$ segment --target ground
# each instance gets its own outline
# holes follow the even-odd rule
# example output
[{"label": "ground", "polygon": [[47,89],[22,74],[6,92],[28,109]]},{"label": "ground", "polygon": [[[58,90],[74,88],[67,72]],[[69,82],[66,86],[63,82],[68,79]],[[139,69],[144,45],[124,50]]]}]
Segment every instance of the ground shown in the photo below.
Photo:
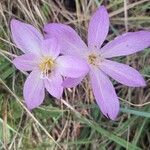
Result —
[{"label": "ground", "polygon": [[136,150],[140,149],[145,150],[150,149],[150,107],[149,103],[150,95],[150,47],[141,52],[127,57],[120,57],[114,60],[128,64],[140,71],[145,79],[147,86],[144,88],[130,88],[122,85],[112,80],[121,104],[121,111],[116,121],[112,121],[103,116],[95,102],[87,77],[80,85],[75,88],[65,90],[62,101],[57,100],[47,94],[44,102],[39,108],[35,109],[31,112],[25,107],[22,92],[25,79],[27,74],[19,71],[12,65],[12,61],[15,55],[20,55],[21,51],[16,48],[12,42],[10,30],[10,20],[13,18],[29,23],[42,30],[43,25],[49,22],[60,22],[72,26],[83,38],[86,42],[87,29],[89,20],[94,11],[102,4],[107,7],[110,17],[110,22],[111,22],[109,35],[106,42],[111,40],[118,35],[129,31],[150,30],[150,5],[149,0],[74,0],[34,0],[1,0],[0,3],[0,149],[21,150],[57,150],[61,149],[70,150],[79,150],[83,149],[88,150],[123,150],[121,149]]}]

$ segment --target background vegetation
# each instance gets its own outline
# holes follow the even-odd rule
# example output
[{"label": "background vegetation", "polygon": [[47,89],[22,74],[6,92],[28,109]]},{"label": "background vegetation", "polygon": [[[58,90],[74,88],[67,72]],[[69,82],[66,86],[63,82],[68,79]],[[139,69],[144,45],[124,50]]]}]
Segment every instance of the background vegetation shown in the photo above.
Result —
[{"label": "background vegetation", "polygon": [[146,150],[150,149],[150,101],[150,48],[145,49],[144,51],[128,57],[123,57],[117,58],[117,61],[131,65],[142,73],[146,81],[147,85],[145,88],[129,88],[113,81],[115,87],[121,103],[121,111],[118,117],[117,121],[112,121],[104,117],[96,104],[88,82],[88,78],[83,81],[82,84],[75,88],[65,90],[62,101],[54,100],[48,93],[42,106],[30,112],[25,108],[22,94],[23,86],[27,73],[22,73],[16,69],[12,64],[12,61],[15,55],[20,55],[21,51],[16,48],[12,42],[9,24],[11,19],[15,18],[33,25],[42,30],[43,24],[50,22],[59,22],[71,25],[85,40],[86,38],[88,24],[91,14],[102,4],[106,6],[109,12],[111,23],[109,35],[107,39],[109,41],[118,35],[128,31],[136,31],[144,29],[150,30],[150,5],[149,0],[65,0],[1,0],[0,3],[0,149],[21,150],[57,150],[61,149],[70,150],[99,150],[122,150],[126,149],[131,150]]}]

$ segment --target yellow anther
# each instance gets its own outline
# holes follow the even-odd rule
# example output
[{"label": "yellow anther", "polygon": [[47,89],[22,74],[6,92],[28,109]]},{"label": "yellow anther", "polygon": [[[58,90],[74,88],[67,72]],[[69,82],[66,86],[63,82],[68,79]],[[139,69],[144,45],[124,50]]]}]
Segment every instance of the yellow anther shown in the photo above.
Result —
[{"label": "yellow anther", "polygon": [[88,63],[95,66],[99,66],[100,64],[103,60],[104,59],[100,56],[101,55],[96,53],[92,53],[88,55]]},{"label": "yellow anther", "polygon": [[39,67],[42,73],[47,76],[49,74],[50,74],[54,66],[54,60],[49,57],[44,57],[41,61],[39,65]]},{"label": "yellow anther", "polygon": [[92,54],[88,56],[88,62],[91,64],[95,65],[97,57],[96,55]]}]

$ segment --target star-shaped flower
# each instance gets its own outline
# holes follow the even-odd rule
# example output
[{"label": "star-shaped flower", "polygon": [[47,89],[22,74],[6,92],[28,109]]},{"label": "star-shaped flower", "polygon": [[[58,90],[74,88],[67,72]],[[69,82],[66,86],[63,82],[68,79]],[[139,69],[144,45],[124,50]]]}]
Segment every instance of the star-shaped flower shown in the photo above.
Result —
[{"label": "star-shaped flower", "polygon": [[24,88],[23,91],[25,102],[28,108],[31,109],[38,107],[43,101],[45,96],[45,87],[49,93],[56,98],[61,98],[63,91],[63,89],[62,84],[63,80],[62,76],[67,77],[76,78],[80,77],[84,75],[88,72],[89,69],[85,61],[76,57],[67,55],[63,56],[59,56],[60,52],[60,48],[55,38],[52,38],[44,40],[43,36],[42,35],[37,29],[30,25],[13,19],[11,22],[11,27],[12,37],[18,48],[22,50],[25,54],[22,55],[17,57],[13,60],[13,64],[15,65],[17,69],[24,71],[32,71],[25,82]]},{"label": "star-shaped flower", "polygon": [[[131,32],[119,36],[104,46],[102,48],[102,45],[108,33],[109,29],[109,18],[108,13],[105,7],[101,6],[94,14],[91,19],[89,24],[88,33],[88,47],[86,45],[72,28],[66,25],[54,23],[45,25],[44,30],[46,33],[46,37],[48,38],[55,35],[57,38],[62,49],[61,53],[66,54],[70,54],[82,58],[87,61],[90,68],[89,74],[92,87],[93,91],[96,101],[102,112],[106,116],[113,120],[115,119],[119,111],[119,102],[114,88],[107,75],[108,75],[117,81],[123,84],[128,86],[135,87],[145,86],[145,82],[143,78],[139,73],[139,72],[127,65],[115,62],[108,59],[113,57],[129,55],[142,50],[150,45],[150,32],[147,31]],[[68,78],[63,84],[66,87],[71,87],[76,85],[80,83],[84,76],[83,77],[75,79]]]}]

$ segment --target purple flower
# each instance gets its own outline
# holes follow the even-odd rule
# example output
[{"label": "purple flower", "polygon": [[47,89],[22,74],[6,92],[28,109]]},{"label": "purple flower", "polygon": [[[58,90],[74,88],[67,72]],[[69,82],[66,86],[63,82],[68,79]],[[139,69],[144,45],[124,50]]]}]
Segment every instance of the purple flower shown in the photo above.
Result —
[{"label": "purple flower", "polygon": [[[107,59],[114,57],[128,55],[142,50],[150,45],[150,32],[146,31],[132,32],[127,33],[123,35],[119,36],[112,41],[107,44],[103,47],[101,47],[108,33],[109,27],[109,17],[106,8],[103,6],[101,6],[92,17],[89,24],[88,33],[88,47],[86,45],[72,28],[66,25],[56,23],[45,25],[44,30],[47,34],[45,35],[48,39],[52,35],[58,38],[59,43],[62,47],[62,54],[70,54],[75,55],[82,58],[86,60],[90,67],[89,75],[94,95],[97,103],[101,110],[105,116],[113,120],[115,119],[119,111],[119,102],[114,88],[107,75],[108,75],[117,81],[128,86],[135,87],[145,86],[145,82],[139,72],[125,64],[121,64]],[[84,76],[79,78],[73,79],[69,78],[62,84],[66,87],[74,86],[80,83]]]},{"label": "purple flower", "polygon": [[86,64],[84,60],[76,58],[77,57],[67,55],[63,56],[59,56],[60,52],[60,48],[55,38],[52,38],[44,40],[42,35],[37,29],[32,26],[28,24],[26,24],[16,20],[12,20],[11,23],[11,27],[12,37],[18,48],[20,48],[25,54],[19,56],[13,60],[13,64],[15,65],[17,69],[24,71],[32,71],[25,82],[24,88],[23,91],[25,102],[28,108],[32,109],[39,106],[43,101],[45,96],[45,87],[49,93],[53,96],[59,99],[62,95],[63,90],[62,83],[63,81],[62,76],[66,77],[77,78],[84,75],[88,72],[89,69],[87,64]]}]

